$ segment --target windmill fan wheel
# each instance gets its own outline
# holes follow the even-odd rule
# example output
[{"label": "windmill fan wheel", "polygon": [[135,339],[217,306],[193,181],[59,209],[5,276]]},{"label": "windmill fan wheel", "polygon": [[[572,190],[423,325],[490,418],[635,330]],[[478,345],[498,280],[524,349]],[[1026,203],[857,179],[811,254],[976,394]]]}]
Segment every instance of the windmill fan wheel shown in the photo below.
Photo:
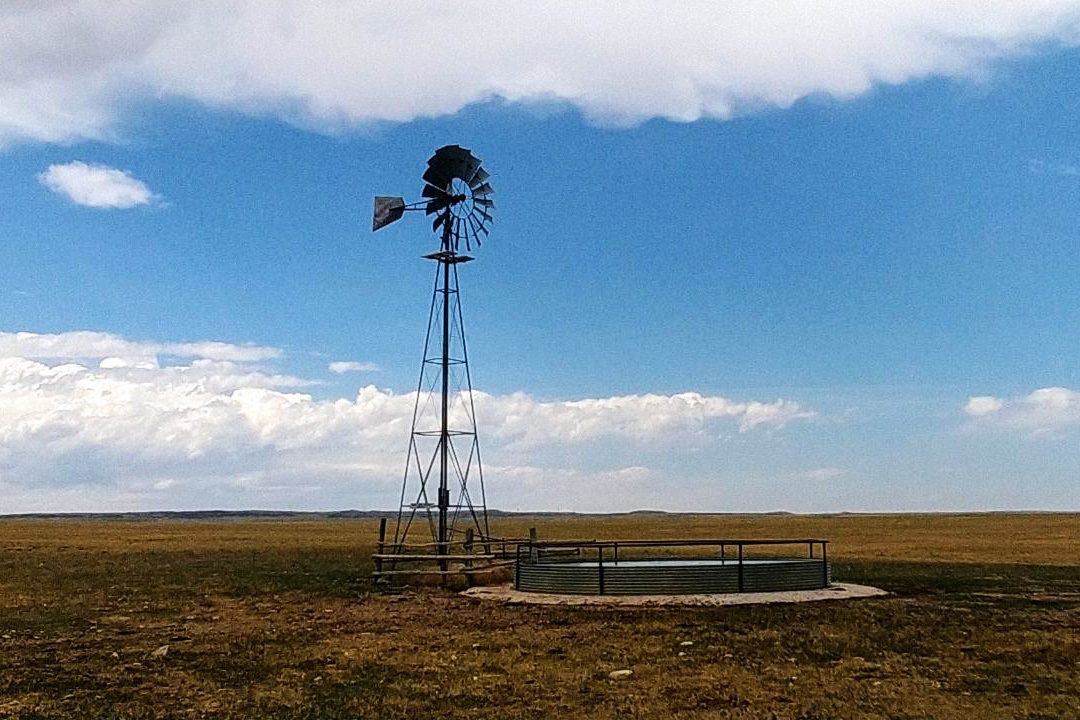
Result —
[{"label": "windmill fan wheel", "polygon": [[441,230],[445,249],[456,253],[463,239],[467,250],[471,250],[471,242],[481,245],[481,235],[486,237],[492,218],[490,213],[495,203],[488,197],[494,192],[487,180],[490,176],[481,166],[480,160],[472,155],[470,151],[457,145],[449,145],[438,149],[428,162],[428,167],[423,176],[425,183],[422,196],[428,199],[425,209],[426,215],[436,215],[431,228],[437,232]]}]

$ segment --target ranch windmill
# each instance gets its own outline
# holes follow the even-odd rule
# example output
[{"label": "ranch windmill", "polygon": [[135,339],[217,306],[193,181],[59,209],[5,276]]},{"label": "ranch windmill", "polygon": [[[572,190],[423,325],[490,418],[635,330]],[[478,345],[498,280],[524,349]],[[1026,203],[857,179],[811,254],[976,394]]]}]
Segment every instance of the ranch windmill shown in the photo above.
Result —
[{"label": "ranch windmill", "polygon": [[440,235],[439,251],[422,256],[437,263],[399,506],[390,557],[407,559],[403,550],[408,536],[426,524],[440,572],[447,573],[451,545],[461,535],[489,537],[482,468],[459,287],[458,266],[475,259],[461,251],[472,252],[488,234],[493,204],[489,175],[469,150],[453,144],[437,149],[423,175],[422,201],[407,203],[400,197],[375,197],[373,232],[403,217],[406,212],[422,212],[433,219],[432,230]]}]

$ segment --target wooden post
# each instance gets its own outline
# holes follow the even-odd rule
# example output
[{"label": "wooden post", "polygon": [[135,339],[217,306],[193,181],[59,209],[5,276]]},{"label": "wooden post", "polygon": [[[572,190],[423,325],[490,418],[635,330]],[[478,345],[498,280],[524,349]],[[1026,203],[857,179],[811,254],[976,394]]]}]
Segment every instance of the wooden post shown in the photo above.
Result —
[{"label": "wooden post", "polygon": [[[472,528],[467,528],[465,532],[465,538],[463,546],[465,555],[469,555],[473,553],[474,531]],[[464,574],[466,587],[471,587],[472,583],[472,573],[466,571]],[[473,561],[467,558],[464,562],[464,566],[467,571],[473,569]]]},{"label": "wooden post", "polygon": [[[384,555],[386,524],[386,517],[380,518],[377,548],[377,555]],[[376,575],[376,582],[381,581],[382,578],[381,573],[383,569],[383,564],[381,556],[374,559]]]},{"label": "wooden post", "polygon": [[536,527],[529,528],[530,552],[530,560],[534,563],[538,561],[538,549],[535,545],[538,537]]}]

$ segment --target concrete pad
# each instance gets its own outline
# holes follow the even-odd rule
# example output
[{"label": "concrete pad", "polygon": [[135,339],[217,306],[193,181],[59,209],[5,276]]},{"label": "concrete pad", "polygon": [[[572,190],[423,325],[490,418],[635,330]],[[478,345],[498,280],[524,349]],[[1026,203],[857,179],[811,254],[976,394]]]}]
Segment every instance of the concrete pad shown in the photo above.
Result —
[{"label": "concrete pad", "polygon": [[758,604],[775,604],[873,597],[887,595],[886,591],[874,587],[847,583],[834,583],[827,588],[811,590],[769,592],[761,593],[731,593],[688,595],[588,595],[556,594],[525,592],[514,590],[511,584],[474,587],[462,592],[465,596],[501,602],[510,605],[525,604],[579,606],[683,606],[701,607]]}]

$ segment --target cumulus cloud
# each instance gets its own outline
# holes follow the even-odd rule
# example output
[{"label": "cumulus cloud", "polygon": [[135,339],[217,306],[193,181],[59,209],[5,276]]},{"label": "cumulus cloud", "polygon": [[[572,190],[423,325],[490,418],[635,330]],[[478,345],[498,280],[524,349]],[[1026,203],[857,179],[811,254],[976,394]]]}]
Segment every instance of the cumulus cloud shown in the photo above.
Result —
[{"label": "cumulus cloud", "polygon": [[[68,491],[86,487],[86,497],[139,507],[175,506],[179,497],[194,505],[341,507],[345,505],[388,507],[396,502],[416,396],[365,386],[352,398],[318,399],[299,390],[312,381],[275,373],[253,363],[279,357],[277,349],[221,343],[138,343],[107,333],[84,332],[53,335],[0,333],[0,485],[9,496],[46,497],[73,505],[51,509],[87,509]],[[537,507],[551,506],[557,488],[585,477],[597,488],[631,487],[649,472],[634,461],[634,448],[642,443],[657,448],[687,433],[716,438],[729,431],[779,427],[814,414],[790,401],[740,402],[695,393],[626,396],[570,401],[539,401],[524,394],[494,395],[477,392],[456,398],[454,424],[463,422],[465,409],[475,405],[490,465],[487,475],[495,485],[531,479]],[[587,460],[582,467],[537,463],[547,451],[576,447]],[[613,439],[627,444],[627,456],[609,468],[602,450],[590,455],[589,448]],[[542,477],[552,483],[545,497]]]},{"label": "cumulus cloud", "polygon": [[537,446],[555,442],[582,442],[608,437],[621,437],[644,442],[667,440],[679,435],[708,433],[715,421],[728,420],[743,433],[760,427],[781,428],[794,420],[812,418],[815,414],[794,402],[781,399],[771,403],[734,401],[721,397],[690,392],[671,395],[634,395],[566,401],[540,402],[523,393],[494,397],[475,392],[479,412],[491,412],[499,418],[489,431],[496,437],[521,447]]},{"label": "cumulus cloud", "polygon": [[329,126],[372,121],[396,121],[452,113],[470,104],[495,99],[568,103],[604,122],[631,123],[658,116],[686,121],[704,117],[726,118],[747,109],[788,105],[811,94],[853,97],[880,83],[899,83],[932,75],[969,78],[984,73],[992,62],[1053,44],[1076,44],[1079,7],[1075,0],[870,2],[796,3],[779,0],[736,0],[724,3],[628,1],[616,3],[585,3],[561,0],[539,3],[486,2],[439,4],[292,2],[284,0],[189,0],[152,3],[8,3],[0,14],[0,141],[22,138],[50,141],[111,137],[126,106],[138,99],[176,98]]},{"label": "cumulus cloud", "polygon": [[1071,426],[1080,424],[1080,392],[1062,387],[1040,388],[1027,395],[1014,398],[999,398],[991,396],[976,396],[969,399],[964,408],[967,415],[978,422],[995,427],[1024,431],[1033,434],[1052,434]]},{"label": "cumulus cloud", "polygon": [[379,370],[378,365],[368,362],[346,361],[333,361],[328,366],[329,371],[336,374],[342,374],[354,372],[370,372]]},{"label": "cumulus cloud", "polygon": [[113,334],[93,331],[74,331],[54,334],[42,334],[27,332],[0,332],[0,357],[19,357],[33,359],[88,359],[112,357],[122,358],[135,358],[137,362],[161,355],[244,363],[264,361],[282,357],[281,349],[250,344],[236,344],[209,341],[180,343],[165,343],[132,341]]},{"label": "cumulus cloud", "polygon": [[38,175],[39,181],[49,189],[68,198],[72,202],[82,206],[105,209],[125,209],[149,204],[157,198],[144,183],[125,171],[101,165],[94,165],[75,161],[65,164],[54,164]]},{"label": "cumulus cloud", "polygon": [[991,396],[972,396],[965,405],[965,412],[972,417],[983,417],[997,412],[1002,409],[1004,404],[1001,399]]}]

